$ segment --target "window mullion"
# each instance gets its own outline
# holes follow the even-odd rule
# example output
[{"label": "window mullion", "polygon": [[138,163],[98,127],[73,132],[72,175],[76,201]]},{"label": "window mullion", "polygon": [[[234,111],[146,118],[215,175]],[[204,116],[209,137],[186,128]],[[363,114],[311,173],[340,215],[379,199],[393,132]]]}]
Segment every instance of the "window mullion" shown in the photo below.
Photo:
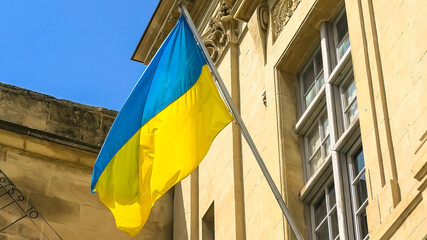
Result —
[{"label": "window mullion", "polygon": [[329,44],[327,36],[327,23],[325,22],[323,22],[320,27],[321,27],[321,44],[320,42],[321,47],[322,57],[323,67],[323,71],[325,82],[328,79],[332,69],[330,59],[328,55],[330,51],[329,48]]},{"label": "window mullion", "polygon": [[[338,226],[340,238],[346,239],[348,235],[347,222],[345,210],[345,203],[343,182],[342,174],[340,170],[339,153],[332,150],[331,152],[334,184],[335,186],[335,190],[337,209],[337,215],[338,219],[342,219],[345,221],[338,221]],[[338,127],[337,116],[333,94],[333,85],[326,81],[325,84],[325,91],[326,101],[327,115],[329,123],[329,131],[330,143],[333,147],[338,139],[338,135],[337,131]],[[324,66],[324,72],[328,72],[326,80],[329,78],[330,69],[330,58],[328,54],[330,52],[326,43],[328,42],[327,29],[327,23],[325,22],[321,24],[321,33],[320,31],[322,42],[322,52],[323,58],[328,65],[326,70]]]}]

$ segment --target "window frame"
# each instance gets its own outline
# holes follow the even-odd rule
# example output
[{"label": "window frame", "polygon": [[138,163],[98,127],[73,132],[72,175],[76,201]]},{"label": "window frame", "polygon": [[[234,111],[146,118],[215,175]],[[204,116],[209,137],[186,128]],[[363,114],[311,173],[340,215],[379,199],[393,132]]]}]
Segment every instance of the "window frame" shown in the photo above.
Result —
[{"label": "window frame", "polygon": [[[320,42],[317,42],[314,49],[309,57],[308,57],[303,66],[296,76],[298,76],[299,98],[299,108],[301,115],[305,112],[313,105],[315,105],[316,100],[321,93],[323,88],[326,83],[326,79],[323,61],[322,58],[322,69],[316,77],[316,70],[318,66],[316,59],[317,54],[320,53],[322,57],[322,51]],[[304,87],[304,79],[303,77],[307,70],[311,66],[313,66],[313,72],[314,80],[312,85],[307,89],[315,88],[315,95],[309,104],[307,105],[305,100],[306,94]],[[323,85],[319,85],[319,78],[322,74],[323,80]],[[311,91],[307,91],[308,94]]]},{"label": "window frame", "polygon": [[[322,120],[326,118],[329,127],[330,122],[326,110],[326,105],[320,111],[315,120],[311,124],[306,132],[303,136],[304,153],[305,165],[307,173],[307,178],[309,179],[315,176],[317,173],[327,161],[331,154],[330,151],[327,155],[327,152],[323,145],[324,145],[327,139],[329,139],[329,151],[332,147],[331,145],[330,134],[330,128],[328,127],[328,132],[326,136],[324,136],[323,124]],[[316,129],[319,136],[320,144],[316,149],[316,150],[311,153],[311,156],[308,155],[309,151],[308,137],[312,132],[316,132],[313,130]],[[317,168],[314,172],[311,172],[311,162],[318,151],[320,151],[322,162]]]},{"label": "window frame", "polygon": [[338,46],[341,46],[348,38],[348,42],[349,41],[348,20],[347,23],[347,31],[343,38],[339,43],[338,41],[338,37],[337,24],[343,15],[346,14],[345,8],[344,7],[340,10],[339,10],[337,15],[333,18],[331,26],[332,34],[333,37],[331,38],[333,46],[334,52],[335,61],[338,62],[344,57],[345,53],[346,52],[351,48],[351,44],[349,42],[349,49],[346,50],[341,57],[337,54],[339,54],[338,50]]},{"label": "window frame", "polygon": [[[359,110],[352,121],[347,120],[346,112],[352,108],[357,102],[357,92],[348,107],[344,108],[343,89],[354,81],[353,64],[351,58],[351,44],[339,57],[337,48],[338,44],[337,24],[346,11],[343,5],[330,21],[322,23],[320,27],[320,43],[316,43],[313,51],[305,62],[301,71],[296,75],[297,79],[299,96],[297,97],[299,104],[300,116],[295,126],[295,133],[300,136],[305,184],[300,193],[300,199],[306,203],[308,208],[310,233],[312,239],[316,239],[316,232],[325,222],[319,223],[317,227],[314,215],[314,206],[322,196],[326,198],[326,191],[333,182],[336,199],[336,212],[338,220],[338,238],[351,238],[359,234],[355,224],[357,220],[353,214],[355,205],[352,196],[353,186],[351,181],[347,157],[353,145],[358,144],[361,148],[359,116]],[[319,50],[322,56],[324,84],[316,94],[309,106],[305,106],[304,80],[302,77],[312,65],[315,73],[313,59],[318,57]],[[317,128],[319,136],[319,147],[308,156],[308,136]],[[322,162],[314,172],[311,168],[311,162],[318,152],[321,151]],[[322,137],[321,120],[326,115],[329,125],[328,137]],[[325,142],[329,137],[330,141],[330,155],[323,154]],[[341,43],[349,41],[348,22],[347,20],[347,31],[343,36]],[[328,222],[328,233],[331,239],[332,225]],[[333,210],[327,208],[327,218]],[[316,77],[313,84],[316,84],[316,79],[321,79]]]},{"label": "window frame", "polygon": [[[357,111],[356,115],[351,121],[349,116],[347,116],[348,111],[351,110],[353,104],[357,105],[357,93],[355,88],[356,93],[354,99],[353,98],[349,104],[345,96],[345,92],[348,86],[349,86],[354,82],[355,84],[353,68],[352,70],[352,67],[350,70],[345,73],[345,76],[339,86],[339,102],[341,113],[341,120],[343,128],[344,131],[350,127],[350,126],[358,117],[359,112]],[[346,102],[347,104],[347,106],[345,106]]]},{"label": "window frame", "polygon": [[[366,167],[365,164],[363,168],[355,177],[353,171],[354,167],[353,158],[361,151],[363,155],[363,149],[360,136],[359,137],[350,148],[346,155],[345,159],[345,163],[347,168],[348,178],[348,183],[350,195],[351,205],[351,210],[352,226],[354,230],[354,234],[357,240],[362,240],[369,239],[369,232],[363,239],[361,235],[360,225],[358,219],[360,217],[359,215],[364,211],[366,215],[366,209],[369,202],[369,196],[367,184],[368,184]],[[365,200],[362,202],[358,208],[358,202],[355,184],[365,174],[366,184],[366,190],[367,195]]]},{"label": "window frame", "polygon": [[[309,206],[310,222],[311,226],[310,227],[310,231],[311,239],[317,239],[316,230],[320,229],[321,225],[325,224],[325,220],[327,222],[328,232],[329,239],[332,239],[332,222],[331,217],[334,211],[337,217],[337,228],[338,226],[338,210],[336,196],[336,192],[335,195],[335,203],[331,208],[330,203],[330,192],[329,190],[332,185],[334,185],[334,191],[335,191],[335,187],[333,179],[333,174],[330,174],[327,178],[317,190],[315,195],[310,201]],[[323,220],[316,226],[315,205],[322,197],[325,197],[326,204],[326,214]],[[340,234],[338,228],[338,235],[332,240],[340,239]]]}]

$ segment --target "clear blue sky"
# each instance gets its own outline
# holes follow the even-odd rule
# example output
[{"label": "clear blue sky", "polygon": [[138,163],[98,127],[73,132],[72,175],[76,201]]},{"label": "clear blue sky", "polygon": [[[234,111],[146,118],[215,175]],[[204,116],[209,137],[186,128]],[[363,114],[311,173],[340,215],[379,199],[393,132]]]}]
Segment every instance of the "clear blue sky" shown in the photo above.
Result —
[{"label": "clear blue sky", "polygon": [[69,1],[47,0],[0,0],[0,82],[14,85],[50,95],[58,98],[70,100],[85,104],[119,110],[145,68],[144,64],[129,60],[157,5],[158,0],[75,0]]}]

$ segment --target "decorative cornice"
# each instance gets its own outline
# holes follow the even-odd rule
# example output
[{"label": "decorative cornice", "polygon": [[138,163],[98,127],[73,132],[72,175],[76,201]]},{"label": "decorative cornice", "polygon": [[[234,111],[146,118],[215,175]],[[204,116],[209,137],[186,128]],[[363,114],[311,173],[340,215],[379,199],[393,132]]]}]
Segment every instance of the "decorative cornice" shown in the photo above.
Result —
[{"label": "decorative cornice", "polygon": [[277,0],[273,6],[271,11],[272,13],[272,29],[273,37],[274,41],[278,37],[298,6],[301,0]]},{"label": "decorative cornice", "polygon": [[236,42],[238,37],[239,32],[238,25],[238,21],[234,20],[232,14],[231,14],[234,4],[229,1],[222,0],[217,11],[210,20],[206,29],[202,36],[205,45],[214,63],[217,63],[226,47],[228,43],[232,42]]},{"label": "decorative cornice", "polygon": [[184,2],[197,27],[200,23],[205,13],[211,4],[211,1],[182,0],[161,0],[158,5],[147,26],[131,58],[133,60],[141,62],[148,65],[161,45],[175,25],[180,15],[177,6],[179,2]]}]

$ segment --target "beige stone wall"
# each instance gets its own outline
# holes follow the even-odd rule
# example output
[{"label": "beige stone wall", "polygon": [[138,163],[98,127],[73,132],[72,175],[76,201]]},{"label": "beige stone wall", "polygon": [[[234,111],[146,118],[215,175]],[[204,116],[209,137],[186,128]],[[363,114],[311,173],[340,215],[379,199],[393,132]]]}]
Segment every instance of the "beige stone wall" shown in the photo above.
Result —
[{"label": "beige stone wall", "polygon": [[[361,134],[363,144],[368,177],[369,204],[367,209],[370,239],[423,239],[427,234],[421,226],[425,224],[426,151],[426,102],[425,59],[426,45],[424,40],[426,31],[421,9],[426,9],[425,2],[401,0],[387,1],[358,0],[345,2],[348,19],[353,67],[357,88]],[[249,19],[240,25],[240,35],[237,41],[238,53],[238,77],[232,75],[231,44],[224,51],[217,64],[221,75],[231,92],[235,91],[230,81],[239,81],[240,104],[242,116],[267,166],[304,235],[308,234],[307,209],[298,197],[304,186],[299,137],[293,130],[298,119],[297,106],[297,73],[319,39],[321,23],[332,19],[344,2],[332,0],[318,1],[302,0],[277,39],[273,39],[271,21],[266,36],[259,32],[259,21],[256,10]],[[196,222],[196,237],[189,234],[179,239],[201,239],[201,218],[212,200],[220,199],[228,202],[228,207],[216,209],[215,234],[223,239],[245,239],[237,237],[237,215],[231,213],[238,203],[231,193],[237,182],[235,175],[230,175],[233,165],[229,155],[224,157],[224,148],[232,145],[233,139],[227,129],[215,141],[213,147],[199,169],[199,193],[192,192],[190,180],[186,180],[182,193],[186,203],[183,213],[187,218],[186,232],[194,231],[189,221]],[[292,236],[291,231],[285,223],[279,208],[246,143],[242,140],[242,162],[243,168],[245,228],[246,239],[286,239]],[[197,211],[198,220],[191,220],[191,211]],[[277,1],[271,0],[266,2],[270,10]],[[223,187],[225,183],[228,187],[219,192],[215,185]],[[263,93],[266,92],[267,108],[263,103]],[[221,169],[221,177],[211,173]],[[227,216],[221,211],[229,211]],[[229,223],[225,229],[223,223]]]},{"label": "beige stone wall", "polygon": [[[21,203],[24,210],[31,205],[42,216],[37,218],[41,225],[35,225],[30,222],[22,211],[17,210],[15,203],[8,205],[6,201],[12,201],[7,195],[2,195],[1,205],[7,207],[0,209],[0,225],[4,227],[16,221],[18,221],[0,232],[0,239],[19,239],[23,237],[29,237],[45,239],[41,234],[51,228],[63,239],[132,239],[128,234],[117,229],[112,214],[99,200],[97,194],[90,193],[90,183],[92,175],[92,168],[97,155],[97,141],[103,141],[104,136],[99,133],[106,133],[111,125],[103,126],[102,119],[110,118],[114,119],[115,112],[98,108],[80,105],[6,85],[2,85],[0,89],[1,104],[0,117],[1,126],[0,133],[0,169],[10,180],[22,194],[25,199]],[[145,227],[134,239],[172,239],[173,191],[170,191],[156,203]],[[68,136],[69,132],[74,132],[79,135]],[[110,112],[108,116],[103,115]],[[22,220],[18,219],[23,216]]]},{"label": "beige stone wall", "polygon": [[369,204],[367,211],[370,235],[376,239],[421,239],[427,235],[427,229],[420,227],[425,224],[426,205],[425,194],[427,159],[425,142],[427,127],[427,96],[426,63],[425,54],[427,50],[425,39],[427,31],[423,9],[427,8],[426,1],[413,1],[397,0],[384,2],[367,0],[369,1],[346,1],[350,28],[350,36],[354,67],[363,144],[366,164],[370,177],[368,184]]},{"label": "beige stone wall", "polygon": [[[257,36],[251,35],[251,27],[258,28],[256,13],[254,14],[250,21],[256,21],[253,25],[249,24],[247,30],[241,37],[239,44],[239,56],[241,108],[241,115],[271,175],[279,189],[281,184],[281,166],[277,142],[278,138],[275,102],[275,87],[274,76],[271,68],[265,68],[264,63],[263,54],[260,48],[257,49]],[[251,151],[244,139],[242,145],[243,159],[243,169],[245,193],[246,227],[247,235],[247,239],[257,239],[261,238],[274,239],[284,239],[284,228],[282,214],[280,208]],[[267,106],[264,105],[263,98],[265,92]]]}]

